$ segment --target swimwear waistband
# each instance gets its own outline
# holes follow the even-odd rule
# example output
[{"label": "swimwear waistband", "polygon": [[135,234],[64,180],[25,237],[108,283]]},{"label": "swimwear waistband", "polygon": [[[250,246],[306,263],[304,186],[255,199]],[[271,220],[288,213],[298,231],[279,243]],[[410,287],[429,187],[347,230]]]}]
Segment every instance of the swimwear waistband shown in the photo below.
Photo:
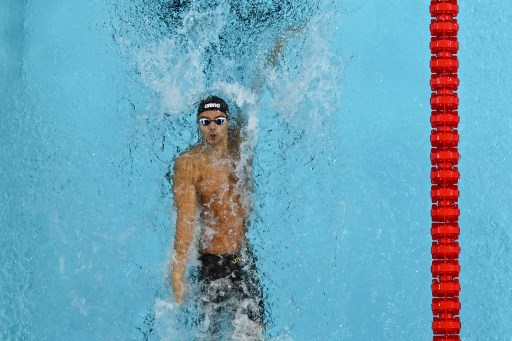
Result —
[{"label": "swimwear waistband", "polygon": [[241,257],[239,254],[218,254],[204,253],[200,253],[199,256],[199,260],[204,261],[209,261],[228,262],[235,263],[239,261]]}]

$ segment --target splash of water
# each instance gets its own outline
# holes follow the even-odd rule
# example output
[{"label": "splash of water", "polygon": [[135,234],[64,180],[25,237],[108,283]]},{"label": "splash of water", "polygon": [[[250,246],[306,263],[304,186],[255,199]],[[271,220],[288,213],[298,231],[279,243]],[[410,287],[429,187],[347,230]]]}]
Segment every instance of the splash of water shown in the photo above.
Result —
[{"label": "splash of water", "polygon": [[[139,0],[125,8],[121,13],[144,18],[139,26],[130,21],[130,25],[120,25],[115,38],[135,62],[133,67],[140,76],[141,81],[155,94],[155,101],[147,106],[154,114],[146,114],[150,135],[162,134],[160,127],[166,117],[189,117],[192,121],[196,103],[207,95],[216,94],[226,99],[232,111],[241,121],[240,161],[237,165],[236,171],[242,183],[250,181],[253,150],[258,140],[260,103],[265,93],[270,94],[272,106],[286,122],[298,125],[292,118],[299,115],[312,118],[319,126],[323,115],[328,115],[336,110],[340,94],[336,83],[342,69],[339,60],[330,49],[328,42],[328,23],[334,14],[319,9],[322,5],[315,1],[217,1],[207,4],[200,0],[173,2]],[[155,310],[159,334],[163,340],[179,340],[184,327],[198,322],[185,319],[184,311],[166,299],[156,298]],[[247,316],[236,314],[232,339],[243,340],[243,330],[248,328]],[[168,133],[172,137],[181,136],[180,130],[186,129],[180,121],[170,119]],[[190,140],[175,138],[172,142],[182,150],[189,146]],[[250,206],[250,194],[243,197],[245,205]],[[188,312],[193,315],[199,309],[197,305]],[[314,130],[316,124],[304,126]],[[278,340],[285,340],[287,336],[279,336]]]}]

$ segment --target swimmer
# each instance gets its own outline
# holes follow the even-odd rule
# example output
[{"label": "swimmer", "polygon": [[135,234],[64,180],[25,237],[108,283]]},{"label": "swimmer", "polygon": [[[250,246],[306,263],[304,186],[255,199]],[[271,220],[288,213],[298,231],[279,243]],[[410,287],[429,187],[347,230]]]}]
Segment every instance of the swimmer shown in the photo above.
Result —
[{"label": "swimmer", "polygon": [[205,315],[204,321],[210,321],[209,333],[219,329],[216,321],[223,311],[231,314],[233,320],[243,320],[256,327],[248,334],[261,336],[263,328],[263,305],[261,288],[246,236],[247,220],[250,209],[247,198],[248,186],[237,170],[240,161],[231,145],[228,130],[230,120],[228,106],[224,100],[214,95],[204,100],[198,105],[197,120],[202,141],[179,156],[176,161],[173,178],[173,186],[175,205],[177,210],[176,231],[174,242],[174,256],[171,267],[171,279],[176,303],[180,305],[184,303],[187,293],[186,272],[187,260],[190,256],[192,243],[197,238],[197,244],[199,266],[198,271],[199,287]]}]

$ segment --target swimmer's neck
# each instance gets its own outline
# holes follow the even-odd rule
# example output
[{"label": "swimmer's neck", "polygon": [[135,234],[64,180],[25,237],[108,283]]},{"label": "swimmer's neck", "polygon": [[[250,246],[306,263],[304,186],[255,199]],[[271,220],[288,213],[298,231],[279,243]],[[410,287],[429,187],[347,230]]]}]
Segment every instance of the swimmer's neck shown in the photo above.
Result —
[{"label": "swimmer's neck", "polygon": [[203,140],[202,145],[202,153],[207,156],[213,159],[220,160],[229,158],[229,153],[228,148],[227,141],[223,141],[218,144],[213,145]]}]

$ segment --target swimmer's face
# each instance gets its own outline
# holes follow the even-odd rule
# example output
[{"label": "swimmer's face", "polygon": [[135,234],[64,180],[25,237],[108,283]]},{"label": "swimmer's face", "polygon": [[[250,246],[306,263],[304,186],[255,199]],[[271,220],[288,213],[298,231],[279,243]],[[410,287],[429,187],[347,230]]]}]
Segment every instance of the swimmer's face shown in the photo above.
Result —
[{"label": "swimmer's face", "polygon": [[[201,112],[198,116],[198,123],[201,134],[203,138],[208,144],[213,145],[217,145],[227,140],[228,132],[228,118],[226,114],[221,111],[215,110],[206,110],[208,111]],[[221,123],[222,119],[224,119],[223,123],[219,125],[215,122]],[[206,123],[210,123],[207,125],[202,124],[202,122]]]}]

